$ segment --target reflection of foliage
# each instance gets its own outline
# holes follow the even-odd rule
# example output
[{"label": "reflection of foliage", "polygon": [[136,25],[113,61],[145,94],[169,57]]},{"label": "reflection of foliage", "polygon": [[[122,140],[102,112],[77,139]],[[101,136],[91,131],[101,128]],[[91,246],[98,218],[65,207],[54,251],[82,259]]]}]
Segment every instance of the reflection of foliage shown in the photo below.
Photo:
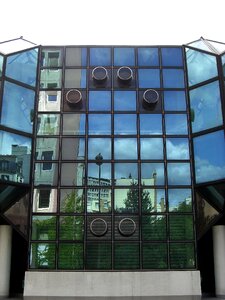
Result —
[{"label": "reflection of foliage", "polygon": [[142,216],[142,235],[144,240],[165,240],[166,238],[166,220],[165,216],[159,215],[157,216],[153,215],[147,216]]},{"label": "reflection of foliage", "polygon": [[83,199],[83,192],[81,196],[78,196],[78,190],[72,190],[70,193],[66,194],[66,195],[64,198],[63,204],[61,208],[61,211],[64,212],[71,212],[82,213],[83,211],[84,202]]},{"label": "reflection of foliage", "polygon": [[62,269],[82,269],[83,267],[83,245],[81,244],[60,244],[59,247],[59,268]]},{"label": "reflection of foliage", "polygon": [[173,211],[174,212],[191,212],[192,210],[192,201],[187,202],[185,198],[182,202],[179,202],[178,207],[174,208]]},{"label": "reflection of foliage", "polygon": [[62,216],[64,217],[60,217],[60,229],[59,236],[60,234],[60,239],[65,240],[83,240],[83,233],[84,221],[83,216]]},{"label": "reflection of foliage", "polygon": [[115,243],[115,269],[139,269],[139,248],[138,244],[122,244],[117,243],[116,245]]},{"label": "reflection of foliage", "polygon": [[190,269],[195,267],[195,259],[194,248],[192,243],[172,243],[174,244],[170,244],[170,252],[171,264],[170,262],[171,268],[178,269],[185,269],[190,268]]},{"label": "reflection of foliage", "polygon": [[153,244],[144,244],[143,247],[143,265],[144,269],[163,269],[167,268],[167,244],[163,244],[155,243]]},{"label": "reflection of foliage", "polygon": [[55,244],[45,243],[33,243],[32,246],[32,260],[31,267],[38,268],[43,268],[50,269],[55,268]]},{"label": "reflection of foliage", "polygon": [[35,216],[34,218],[33,216],[32,229],[32,240],[54,240],[56,236],[56,217],[52,216]]},{"label": "reflection of foliage", "polygon": [[90,244],[92,243],[87,244],[86,249],[86,260],[87,268],[90,269],[100,269],[104,270],[111,269],[111,245],[104,242],[105,243]]}]

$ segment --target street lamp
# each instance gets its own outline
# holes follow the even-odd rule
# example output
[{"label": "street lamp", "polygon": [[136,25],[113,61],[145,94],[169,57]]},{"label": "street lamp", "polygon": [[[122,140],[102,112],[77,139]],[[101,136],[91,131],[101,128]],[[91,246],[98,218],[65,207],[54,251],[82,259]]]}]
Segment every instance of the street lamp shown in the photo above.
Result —
[{"label": "street lamp", "polygon": [[95,157],[96,165],[98,165],[99,169],[99,189],[98,196],[99,208],[99,212],[101,211],[100,206],[100,186],[101,170],[101,166],[103,163],[103,155],[102,157],[101,153],[100,153]]}]

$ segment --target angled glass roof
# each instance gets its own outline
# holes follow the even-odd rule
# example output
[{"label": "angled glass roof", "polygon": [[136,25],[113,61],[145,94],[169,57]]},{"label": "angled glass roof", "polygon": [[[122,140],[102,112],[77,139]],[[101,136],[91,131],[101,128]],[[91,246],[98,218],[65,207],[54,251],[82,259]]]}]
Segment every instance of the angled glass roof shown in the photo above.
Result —
[{"label": "angled glass roof", "polygon": [[17,51],[28,49],[33,47],[37,45],[36,44],[25,39],[21,36],[21,37],[14,39],[6,41],[0,42],[0,53],[5,54],[9,54],[15,52],[19,52]]},{"label": "angled glass roof", "polygon": [[187,44],[185,45],[190,46],[199,49],[204,50],[210,52],[214,54],[220,54],[224,52],[225,50],[225,43],[218,42],[210,40],[205,39],[202,37],[198,40]]}]

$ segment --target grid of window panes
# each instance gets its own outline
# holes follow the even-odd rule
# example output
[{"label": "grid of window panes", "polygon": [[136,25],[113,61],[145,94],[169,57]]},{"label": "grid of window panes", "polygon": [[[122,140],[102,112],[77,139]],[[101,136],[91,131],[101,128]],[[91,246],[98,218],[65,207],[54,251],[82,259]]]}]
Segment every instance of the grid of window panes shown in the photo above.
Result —
[{"label": "grid of window panes", "polygon": [[[195,246],[192,197],[192,181],[190,161],[188,119],[183,58],[183,49],[179,47],[47,47],[42,48],[40,78],[40,85],[36,132],[32,224],[30,256],[30,268],[39,269],[82,270],[178,269],[195,269]],[[157,103],[146,106],[142,99],[146,89],[155,90],[159,97]],[[118,69],[125,66],[129,67],[133,74],[132,80],[121,82],[118,78]],[[107,79],[97,83],[93,78],[93,70],[99,66],[104,67],[107,72]],[[68,93],[80,90],[80,101],[71,104],[68,100]]]}]

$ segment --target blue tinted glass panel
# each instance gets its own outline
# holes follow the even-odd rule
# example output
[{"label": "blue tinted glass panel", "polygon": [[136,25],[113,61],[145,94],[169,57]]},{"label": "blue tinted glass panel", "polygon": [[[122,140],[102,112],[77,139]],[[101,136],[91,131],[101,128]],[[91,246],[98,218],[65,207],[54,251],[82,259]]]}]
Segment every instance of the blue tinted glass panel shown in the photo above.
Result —
[{"label": "blue tinted glass panel", "polygon": [[90,91],[89,94],[89,110],[92,111],[110,111],[111,109],[111,92],[109,91]]},{"label": "blue tinted glass panel", "polygon": [[136,110],[136,92],[134,91],[115,91],[114,94],[114,110],[119,111],[132,111]]},{"label": "blue tinted glass panel", "polygon": [[183,66],[182,49],[183,48],[171,48],[167,47],[169,48],[163,48],[161,49],[162,57],[162,65],[165,66]]},{"label": "blue tinted glass panel", "polygon": [[115,163],[114,168],[114,184],[123,186],[137,184],[138,182],[138,168],[137,163]]},{"label": "blue tinted glass panel", "polygon": [[33,125],[34,103],[35,94],[34,91],[25,88],[12,83],[6,81],[4,85],[3,101],[1,119],[1,124],[15,129],[30,133],[32,132]]},{"label": "blue tinted glass panel", "polygon": [[185,111],[186,109],[186,101],[185,92],[183,91],[165,91],[164,94],[164,107],[166,111]]},{"label": "blue tinted glass panel", "polygon": [[187,48],[186,51],[187,64],[188,74],[188,81],[190,86],[191,86],[209,79],[214,77],[218,75],[216,57],[212,55],[207,54]]},{"label": "blue tinted glass panel", "polygon": [[163,142],[162,138],[141,138],[140,140],[141,152],[140,150],[141,155],[141,159],[150,159],[148,160],[155,159],[163,159]]},{"label": "blue tinted glass panel", "polygon": [[114,117],[114,134],[118,134],[122,135],[127,134],[137,134],[137,126],[136,115],[132,114],[115,114]]},{"label": "blue tinted glass panel", "polygon": [[224,133],[222,130],[216,132],[207,134],[193,139],[194,143],[195,170],[196,182],[199,183],[216,180],[225,178],[225,142]]},{"label": "blue tinted glass panel", "polygon": [[184,83],[184,74],[183,70],[179,69],[163,69],[163,82],[164,88],[184,88],[185,84]]},{"label": "blue tinted glass panel", "polygon": [[137,139],[135,138],[115,138],[114,143],[114,158],[117,159],[137,159]]},{"label": "blue tinted glass panel", "polygon": [[114,65],[117,66],[134,66],[135,64],[135,53],[134,48],[114,48]]},{"label": "blue tinted glass panel", "polygon": [[168,163],[167,166],[168,184],[171,185],[190,185],[191,183],[190,164],[188,163]]},{"label": "blue tinted glass panel", "polygon": [[107,66],[111,65],[111,48],[90,48],[90,65],[93,66]]},{"label": "blue tinted glass panel", "polygon": [[141,66],[158,66],[159,64],[158,48],[138,48],[138,65]]},{"label": "blue tinted glass panel", "polygon": [[206,85],[190,91],[191,116],[192,126],[192,131],[195,132],[199,132],[199,131],[215,127],[223,124],[222,116],[221,101],[219,85],[218,81],[211,83]]},{"label": "blue tinted glass panel", "polygon": [[111,115],[103,114],[89,114],[88,119],[88,133],[94,135],[100,135],[107,134],[111,134]]},{"label": "blue tinted glass panel", "polygon": [[162,134],[162,115],[158,114],[140,114],[140,134],[147,135],[153,135]]},{"label": "blue tinted glass panel", "polygon": [[16,80],[32,86],[36,86],[36,73],[37,69],[38,51],[37,49],[33,49],[28,51],[27,51],[8,56],[6,62],[6,76],[7,76]]},{"label": "blue tinted glass panel", "polygon": [[159,88],[160,86],[160,73],[158,69],[139,69],[138,72],[139,89],[140,88]]},{"label": "blue tinted glass panel", "polygon": [[168,195],[169,211],[172,212],[191,212],[192,210],[192,193],[191,189],[168,189]]},{"label": "blue tinted glass panel", "polygon": [[22,183],[29,183],[30,171],[31,142],[31,139],[26,137],[2,131],[0,131],[0,180],[6,181],[10,181]]},{"label": "blue tinted glass panel", "polygon": [[95,159],[96,155],[97,156],[100,152],[104,160],[105,159],[111,159],[111,139],[109,138],[89,138],[88,141],[88,159]]},{"label": "blue tinted glass panel", "polygon": [[142,163],[141,166],[141,184],[144,185],[154,186],[157,185],[163,185],[165,184],[164,171],[164,164],[162,163]]},{"label": "blue tinted glass panel", "polygon": [[0,55],[0,78],[2,75],[3,67],[4,57]]},{"label": "blue tinted glass panel", "polygon": [[166,147],[167,159],[176,159],[180,160],[185,159],[189,159],[189,148],[188,139],[184,138],[167,138],[166,141]]},{"label": "blue tinted glass panel", "polygon": [[83,135],[85,134],[85,130],[86,116],[85,114],[63,114],[63,135]]},{"label": "blue tinted glass panel", "polygon": [[187,116],[184,114],[167,114],[166,113],[165,118],[166,134],[186,134],[188,133],[187,126]]}]

